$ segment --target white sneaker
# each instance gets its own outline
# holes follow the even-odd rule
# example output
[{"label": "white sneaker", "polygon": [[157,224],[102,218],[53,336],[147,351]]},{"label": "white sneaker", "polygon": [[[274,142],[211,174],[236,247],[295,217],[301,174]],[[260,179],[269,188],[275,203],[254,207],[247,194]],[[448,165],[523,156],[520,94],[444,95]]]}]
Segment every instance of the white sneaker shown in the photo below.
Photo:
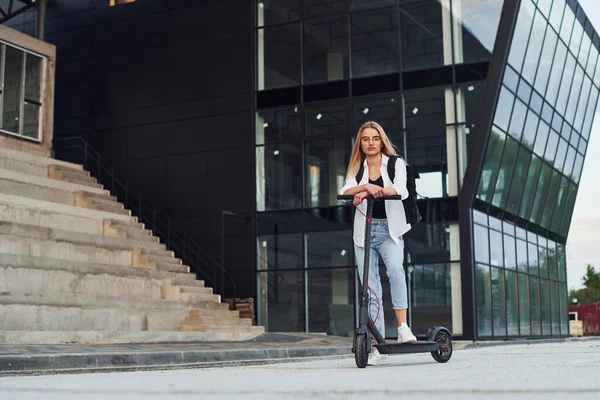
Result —
[{"label": "white sneaker", "polygon": [[372,366],[380,365],[384,364],[388,361],[387,359],[387,355],[384,355],[380,354],[376,347],[372,347],[372,351],[369,354],[368,361],[367,365]]},{"label": "white sneaker", "polygon": [[417,339],[409,327],[406,323],[402,323],[400,327],[398,327],[398,343],[410,343],[415,342],[418,340]]}]

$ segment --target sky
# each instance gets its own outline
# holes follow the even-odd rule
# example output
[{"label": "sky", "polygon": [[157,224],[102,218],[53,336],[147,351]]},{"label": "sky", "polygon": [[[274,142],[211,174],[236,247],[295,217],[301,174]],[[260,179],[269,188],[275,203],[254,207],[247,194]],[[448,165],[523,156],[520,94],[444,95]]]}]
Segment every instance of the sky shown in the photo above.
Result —
[{"label": "sky", "polygon": [[[600,172],[600,110],[596,110],[595,118],[585,159],[582,175],[574,209],[573,217],[566,246],[567,260],[567,276],[569,289],[577,289],[583,287],[582,280],[587,264],[593,265],[600,272],[600,180],[598,176]],[[578,0],[597,32],[600,32],[600,0]]]}]

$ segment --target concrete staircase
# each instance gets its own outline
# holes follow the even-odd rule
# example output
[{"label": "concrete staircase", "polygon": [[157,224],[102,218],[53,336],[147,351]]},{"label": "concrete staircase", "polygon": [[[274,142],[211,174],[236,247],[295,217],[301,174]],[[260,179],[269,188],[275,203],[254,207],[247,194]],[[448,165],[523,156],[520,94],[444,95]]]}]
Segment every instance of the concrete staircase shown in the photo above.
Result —
[{"label": "concrete staircase", "polygon": [[119,202],[79,165],[55,160],[41,147],[0,136],[0,343],[127,342],[238,340],[248,340],[265,332],[263,327],[252,326],[251,319],[242,318],[207,287],[178,259]]}]

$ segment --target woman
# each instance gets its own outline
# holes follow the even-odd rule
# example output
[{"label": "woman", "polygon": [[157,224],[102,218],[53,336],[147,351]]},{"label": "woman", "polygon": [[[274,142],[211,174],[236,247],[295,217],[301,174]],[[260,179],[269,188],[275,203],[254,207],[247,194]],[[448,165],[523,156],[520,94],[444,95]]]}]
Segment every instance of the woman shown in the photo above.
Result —
[{"label": "woman", "polygon": [[[353,241],[360,279],[363,280],[366,211],[367,207],[365,199],[370,196],[377,198],[383,196],[400,195],[403,199],[409,197],[406,185],[406,164],[400,157],[396,158],[395,173],[395,182],[391,182],[387,172],[387,165],[390,156],[397,155],[389,139],[380,125],[373,121],[364,123],[359,129],[348,166],[346,181],[339,194],[354,195],[353,203],[357,208],[354,222]],[[372,235],[370,244],[371,252],[369,271],[369,285],[375,296],[370,297],[369,313],[379,331],[385,337],[385,326],[383,312],[383,304],[377,304],[383,296],[378,264],[379,256],[381,256],[386,266],[391,288],[391,295],[398,326],[398,342],[402,343],[415,342],[416,338],[406,323],[408,303],[407,298],[407,288],[403,266],[404,250],[403,236],[412,227],[407,223],[402,202],[398,200],[375,201],[373,208]],[[382,357],[375,348],[369,357],[369,364],[374,366]],[[358,183],[357,176],[362,162],[365,172]]]}]

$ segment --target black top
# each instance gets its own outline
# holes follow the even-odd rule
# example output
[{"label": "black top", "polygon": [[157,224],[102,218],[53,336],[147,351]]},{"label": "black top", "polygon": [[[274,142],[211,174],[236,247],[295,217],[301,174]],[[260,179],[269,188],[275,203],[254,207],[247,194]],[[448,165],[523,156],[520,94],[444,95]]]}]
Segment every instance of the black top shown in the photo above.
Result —
[{"label": "black top", "polygon": [[[387,219],[387,216],[385,208],[385,200],[381,201],[378,201],[374,202],[373,207],[373,211],[372,218],[381,219]],[[369,183],[372,184],[382,187],[384,186],[383,180],[381,176],[376,180],[374,181],[370,179],[369,178]]]}]

